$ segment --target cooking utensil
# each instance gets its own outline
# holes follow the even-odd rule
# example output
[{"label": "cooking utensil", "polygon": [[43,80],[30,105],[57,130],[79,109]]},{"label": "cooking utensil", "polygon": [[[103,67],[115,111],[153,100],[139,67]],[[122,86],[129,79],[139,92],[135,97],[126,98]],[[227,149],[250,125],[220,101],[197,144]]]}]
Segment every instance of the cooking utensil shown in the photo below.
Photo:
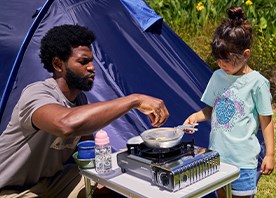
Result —
[{"label": "cooking utensil", "polygon": [[191,125],[180,125],[176,127],[163,127],[151,129],[147,130],[140,134],[141,137],[146,145],[152,148],[170,148],[176,145],[181,141],[183,136],[185,132],[182,130],[190,130],[197,131],[198,129],[193,127],[198,125],[198,123]]}]

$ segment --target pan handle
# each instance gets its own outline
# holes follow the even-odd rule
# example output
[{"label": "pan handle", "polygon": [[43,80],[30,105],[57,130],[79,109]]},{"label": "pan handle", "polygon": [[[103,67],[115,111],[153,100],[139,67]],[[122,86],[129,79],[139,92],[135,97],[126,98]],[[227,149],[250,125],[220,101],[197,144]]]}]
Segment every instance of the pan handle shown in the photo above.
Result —
[{"label": "pan handle", "polygon": [[196,124],[190,124],[180,125],[176,127],[177,129],[181,131],[186,130],[194,131],[198,131],[198,129],[193,127],[200,125],[198,124],[200,123],[194,123]]}]

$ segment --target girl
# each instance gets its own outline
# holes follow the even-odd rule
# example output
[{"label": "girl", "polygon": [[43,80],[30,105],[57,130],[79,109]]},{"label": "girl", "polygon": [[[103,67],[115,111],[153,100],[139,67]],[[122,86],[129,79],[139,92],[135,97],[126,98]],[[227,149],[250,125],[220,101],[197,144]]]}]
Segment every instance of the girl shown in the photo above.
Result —
[{"label": "girl", "polygon": [[[269,81],[258,72],[251,69],[247,62],[251,52],[250,49],[252,42],[252,28],[246,19],[244,11],[241,7],[233,6],[227,10],[228,19],[224,20],[214,33],[213,40],[211,44],[212,52],[217,64],[221,68],[214,72],[201,99],[206,105],[206,107],[191,115],[185,120],[184,124],[192,124],[211,119],[211,130],[209,142],[210,149],[218,151],[221,157],[221,161],[227,163],[235,165],[240,168],[240,178],[232,183],[232,191],[233,197],[249,197],[255,194],[257,189],[256,184],[258,157],[260,150],[260,145],[256,136],[260,123],[266,146],[266,154],[261,166],[261,174],[270,175],[274,167],[274,133],[272,117],[271,95],[269,89]],[[225,196],[224,189],[221,189],[217,191],[220,198]],[[188,131],[190,134],[194,131]]]}]

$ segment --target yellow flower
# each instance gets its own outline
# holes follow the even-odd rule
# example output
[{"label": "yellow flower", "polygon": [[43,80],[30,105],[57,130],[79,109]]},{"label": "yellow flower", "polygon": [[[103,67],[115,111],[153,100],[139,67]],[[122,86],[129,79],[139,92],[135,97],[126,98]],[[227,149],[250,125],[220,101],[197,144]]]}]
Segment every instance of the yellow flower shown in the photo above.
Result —
[{"label": "yellow flower", "polygon": [[196,9],[199,13],[200,12],[204,9],[204,4],[203,6],[202,2],[199,2],[196,7]]},{"label": "yellow flower", "polygon": [[250,0],[248,0],[244,3],[248,6],[250,6],[254,3]]}]

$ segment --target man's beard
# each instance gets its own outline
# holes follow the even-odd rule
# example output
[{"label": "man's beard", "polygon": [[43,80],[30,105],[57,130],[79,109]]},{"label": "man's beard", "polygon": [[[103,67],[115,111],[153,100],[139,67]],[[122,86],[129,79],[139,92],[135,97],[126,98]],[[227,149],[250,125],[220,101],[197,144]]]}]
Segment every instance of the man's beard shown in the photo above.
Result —
[{"label": "man's beard", "polygon": [[88,91],[92,89],[93,85],[93,81],[89,81],[88,78],[89,78],[91,74],[84,76],[81,77],[77,75],[73,72],[70,69],[66,68],[66,81],[67,83],[69,88],[74,89],[78,89],[84,91]]}]

